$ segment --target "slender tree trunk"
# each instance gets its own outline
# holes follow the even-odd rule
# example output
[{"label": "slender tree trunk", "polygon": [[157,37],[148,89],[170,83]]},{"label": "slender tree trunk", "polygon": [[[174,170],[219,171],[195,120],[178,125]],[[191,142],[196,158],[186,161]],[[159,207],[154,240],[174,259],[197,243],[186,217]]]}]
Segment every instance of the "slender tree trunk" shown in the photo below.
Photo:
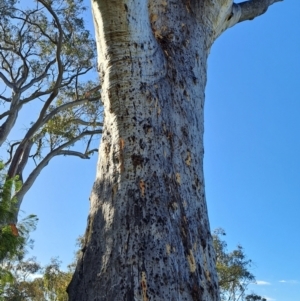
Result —
[{"label": "slender tree trunk", "polygon": [[211,46],[215,38],[228,27],[238,22],[241,15],[240,8],[232,5],[232,1],[186,0],[154,0],[150,1],[140,0],[115,1],[111,0],[92,0],[98,48],[100,74],[103,81],[102,94],[105,109],[104,126],[96,179],[91,196],[91,207],[82,255],[68,290],[70,301],[168,300],[205,301],[219,300],[218,283],[215,268],[215,257],[210,232],[205,198],[203,168],[203,113],[207,58]]}]

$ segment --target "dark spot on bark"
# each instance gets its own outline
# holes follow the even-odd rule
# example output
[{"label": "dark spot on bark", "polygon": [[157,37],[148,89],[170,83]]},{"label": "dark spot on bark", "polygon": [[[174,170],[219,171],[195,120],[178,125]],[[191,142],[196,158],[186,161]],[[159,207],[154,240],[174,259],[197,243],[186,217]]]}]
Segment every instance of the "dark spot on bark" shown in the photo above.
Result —
[{"label": "dark spot on bark", "polygon": [[125,11],[128,12],[128,8],[127,4],[124,4]]},{"label": "dark spot on bark", "polygon": [[143,139],[140,139],[139,144],[141,149],[144,149],[146,146],[145,141],[144,143]]},{"label": "dark spot on bark", "polygon": [[108,143],[105,145],[104,151],[107,158],[110,152],[111,145]]},{"label": "dark spot on bark", "polygon": [[[203,273],[200,263],[197,264],[198,268],[198,272],[201,276],[203,274]],[[203,277],[199,277],[201,278]]]},{"label": "dark spot on bark", "polygon": [[188,129],[187,131],[186,127],[182,127],[181,129],[183,136],[184,137],[188,137]]},{"label": "dark spot on bark", "polygon": [[[131,301],[135,299],[134,292],[134,283],[132,283],[130,287],[127,287],[127,289],[124,300],[127,301]],[[132,277],[133,279],[133,276]]]},{"label": "dark spot on bark", "polygon": [[190,248],[188,228],[188,227],[185,216],[184,218],[183,216],[181,219],[181,225],[180,230],[182,242],[184,248],[184,252],[186,256],[187,254],[188,256]]},{"label": "dark spot on bark", "polygon": [[133,211],[135,222],[135,226],[141,225],[140,224],[141,219],[142,221],[142,207],[137,203],[135,204],[134,205]]},{"label": "dark spot on bark", "polygon": [[134,136],[130,136],[128,139],[129,141],[134,143],[136,139],[136,137]]},{"label": "dark spot on bark", "polygon": [[146,135],[151,129],[153,127],[149,124],[144,124],[143,127],[143,129]]},{"label": "dark spot on bark", "polygon": [[136,168],[139,165],[143,165],[144,159],[141,155],[135,154],[134,153],[131,157],[133,166]]},{"label": "dark spot on bark", "polygon": [[166,224],[164,219],[162,217],[158,217],[157,220],[157,224],[165,225]]},{"label": "dark spot on bark", "polygon": [[197,175],[195,177],[195,187],[196,185],[197,189],[201,189],[200,188],[202,184],[199,179]]},{"label": "dark spot on bark", "polygon": [[233,13],[231,12],[232,13],[228,16],[227,21],[228,21],[233,17]]},{"label": "dark spot on bark", "polygon": [[194,301],[200,301],[204,300],[202,298],[204,291],[203,287],[200,286],[196,284],[195,283],[192,287],[192,291],[191,294]]}]

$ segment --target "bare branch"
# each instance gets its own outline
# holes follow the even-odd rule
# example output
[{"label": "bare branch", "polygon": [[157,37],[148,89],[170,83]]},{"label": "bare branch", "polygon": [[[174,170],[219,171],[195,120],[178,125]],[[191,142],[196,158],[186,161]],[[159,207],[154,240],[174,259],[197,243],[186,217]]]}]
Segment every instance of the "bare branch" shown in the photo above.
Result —
[{"label": "bare branch", "polygon": [[265,13],[270,5],[275,4],[273,3],[284,1],[282,0],[250,0],[252,1],[247,1],[236,4],[241,10],[241,15],[238,22],[241,22],[247,20],[252,20],[256,17],[261,15]]},{"label": "bare branch", "polygon": [[75,156],[79,157],[83,159],[90,159],[89,154],[70,150],[61,150],[63,151],[59,151],[57,155],[71,156]]},{"label": "bare branch", "polygon": [[[11,102],[11,99],[9,98],[3,97],[5,96],[0,95],[0,99],[4,100],[6,102]],[[4,114],[1,114],[0,117],[1,120],[2,117],[1,116]],[[8,115],[7,113],[5,116]]]},{"label": "bare branch", "polygon": [[79,119],[71,119],[69,122],[71,123],[83,125],[88,126],[92,126],[90,125],[97,126],[103,126],[103,123],[101,122],[92,122],[83,120],[78,118]]},{"label": "bare branch", "polygon": [[38,82],[43,79],[43,78],[47,76],[47,73],[49,69],[56,61],[55,59],[51,61],[50,61],[45,68],[44,72],[39,76],[35,78],[34,78],[26,85],[20,89],[21,94],[22,93],[31,87],[37,82]]},{"label": "bare branch", "polygon": [[94,135],[91,135],[87,144],[85,153],[87,153],[91,143],[93,136]]},{"label": "bare branch", "polygon": [[[0,120],[5,117],[11,114],[12,112],[13,111],[9,110],[0,115]],[[0,98],[2,98],[1,96]]]},{"label": "bare branch", "polygon": [[20,144],[22,142],[18,141],[10,145],[10,148],[11,149],[7,150],[9,154],[9,158],[7,162],[4,163],[5,167],[6,166],[11,162],[13,155],[14,148],[15,146]]},{"label": "bare branch", "polygon": [[6,86],[7,86],[12,89],[14,88],[13,82],[12,84],[5,76],[1,71],[0,73],[0,78],[2,79]]}]

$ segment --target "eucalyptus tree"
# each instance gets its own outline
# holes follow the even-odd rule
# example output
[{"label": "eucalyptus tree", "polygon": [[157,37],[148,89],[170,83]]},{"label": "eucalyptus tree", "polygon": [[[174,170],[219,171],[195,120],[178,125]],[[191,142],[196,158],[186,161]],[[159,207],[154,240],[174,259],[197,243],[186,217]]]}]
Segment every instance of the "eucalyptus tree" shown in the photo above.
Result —
[{"label": "eucalyptus tree", "polygon": [[[53,0],[43,0],[24,3],[23,1],[5,0],[0,6],[0,87],[2,91],[0,95],[1,106],[0,121],[0,141],[2,159],[5,163],[8,181],[17,178],[22,184],[18,190],[11,184],[11,199],[16,198],[16,208],[15,221],[23,198],[42,170],[53,157],[61,155],[77,156],[86,159],[97,150],[93,146],[92,142],[102,131],[100,93],[99,81],[88,80],[95,70],[95,63],[96,51],[95,44],[84,24],[82,16],[85,10],[82,0],[71,1]],[[17,130],[18,121],[26,128],[22,131]],[[28,176],[24,178],[24,170],[26,166]],[[28,159],[33,159],[34,164],[28,164]],[[7,156],[3,153],[3,148],[7,148]],[[79,140],[84,143],[78,144]]]},{"label": "eucalyptus tree", "polygon": [[265,12],[268,7],[279,0],[255,0],[235,3],[231,0],[91,0],[95,26],[99,71],[102,82],[101,97],[104,104],[104,124],[96,179],[91,196],[91,206],[82,254],[68,291],[70,301],[161,300],[211,301],[220,300],[215,265],[215,258],[209,226],[205,197],[203,169],[203,118],[204,96],[207,74],[207,59],[213,42],[227,29],[242,21],[251,20]]}]

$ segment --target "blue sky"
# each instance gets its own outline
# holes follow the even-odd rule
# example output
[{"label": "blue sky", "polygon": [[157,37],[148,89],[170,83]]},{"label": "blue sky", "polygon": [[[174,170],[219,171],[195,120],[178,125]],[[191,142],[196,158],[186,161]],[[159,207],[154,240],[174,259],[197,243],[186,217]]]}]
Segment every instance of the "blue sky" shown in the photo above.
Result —
[{"label": "blue sky", "polygon": [[265,15],[250,22],[244,22],[227,31],[213,46],[209,60],[205,110],[205,168],[206,190],[211,228],[223,227],[227,233],[226,239],[231,250],[238,242],[244,247],[247,254],[254,262],[253,272],[259,283],[250,288],[274,301],[300,301],[300,241],[299,237],[300,221],[299,215],[300,209],[300,139],[299,135],[300,125],[300,42],[299,37],[300,21],[298,17],[300,10],[300,1],[285,1],[272,6]]},{"label": "blue sky", "polygon": [[[252,271],[258,280],[256,285],[251,285],[250,290],[267,297],[269,301],[298,301],[300,297],[300,241],[299,237],[300,223],[300,135],[300,42],[299,38],[300,22],[300,2],[296,0],[288,0],[273,5],[265,15],[252,21],[239,24],[222,35],[216,42],[212,49],[208,64],[208,82],[206,92],[205,117],[205,172],[206,192],[211,226],[211,230],[220,227],[225,228],[229,251],[239,243],[245,248],[245,252],[254,263]],[[33,187],[26,196],[22,208],[27,214],[34,213],[39,217],[38,229],[31,235],[35,240],[35,248],[29,255],[36,255],[39,261],[45,265],[51,257],[59,256],[65,266],[72,261],[76,237],[84,232],[89,208],[89,196],[95,176],[97,159],[95,155],[91,160],[81,160],[77,158],[55,158],[43,171]],[[91,27],[91,15],[87,13],[87,22]]]}]

